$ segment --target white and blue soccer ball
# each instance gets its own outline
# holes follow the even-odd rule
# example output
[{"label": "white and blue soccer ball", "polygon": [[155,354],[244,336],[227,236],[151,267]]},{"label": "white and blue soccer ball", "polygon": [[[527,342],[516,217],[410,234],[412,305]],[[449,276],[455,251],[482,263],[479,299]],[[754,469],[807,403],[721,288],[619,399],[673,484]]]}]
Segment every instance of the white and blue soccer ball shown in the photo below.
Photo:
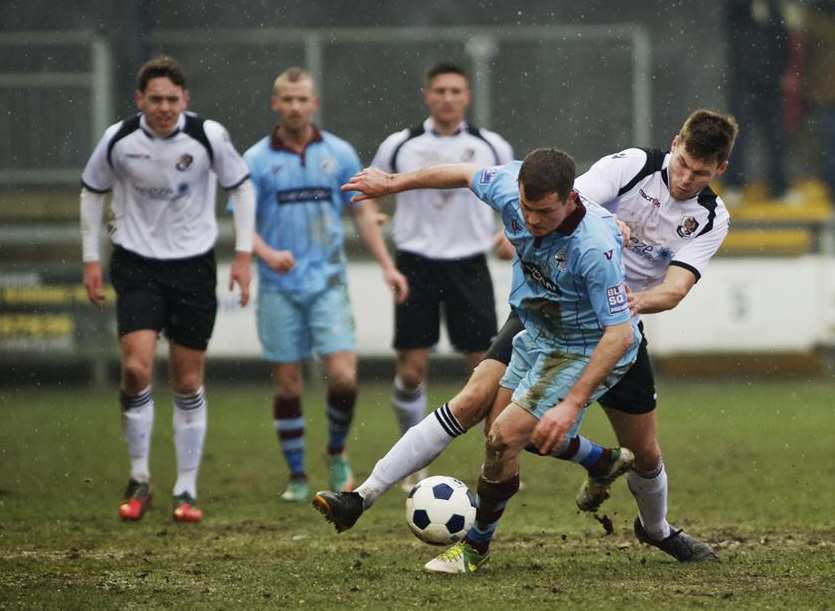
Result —
[{"label": "white and blue soccer ball", "polygon": [[406,516],[409,527],[420,540],[433,545],[447,545],[462,540],[475,521],[476,509],[476,499],[463,482],[448,476],[437,475],[423,479],[409,491],[406,501]]}]

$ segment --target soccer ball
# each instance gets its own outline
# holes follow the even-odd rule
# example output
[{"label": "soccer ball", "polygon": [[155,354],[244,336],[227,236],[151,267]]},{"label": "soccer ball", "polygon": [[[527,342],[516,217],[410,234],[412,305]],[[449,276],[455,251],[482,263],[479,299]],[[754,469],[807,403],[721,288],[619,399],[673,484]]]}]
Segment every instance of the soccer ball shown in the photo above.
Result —
[{"label": "soccer ball", "polygon": [[476,499],[463,482],[449,476],[431,476],[417,483],[410,491],[406,500],[406,516],[409,527],[420,540],[433,545],[447,545],[463,539],[475,520],[476,510]]}]

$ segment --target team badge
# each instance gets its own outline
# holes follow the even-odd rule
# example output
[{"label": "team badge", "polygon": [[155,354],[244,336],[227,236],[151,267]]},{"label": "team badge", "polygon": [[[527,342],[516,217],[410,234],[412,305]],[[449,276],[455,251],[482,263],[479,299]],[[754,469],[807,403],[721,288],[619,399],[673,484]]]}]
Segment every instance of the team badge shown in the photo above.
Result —
[{"label": "team badge", "polygon": [[325,157],[320,163],[320,168],[322,172],[328,175],[334,175],[337,170],[337,162],[335,158],[331,157]]},{"label": "team badge", "polygon": [[194,159],[192,155],[187,154],[183,154],[178,160],[176,164],[176,169],[182,172],[186,171],[190,168],[192,164]]},{"label": "team badge", "polygon": [[687,216],[682,218],[681,222],[677,228],[676,231],[679,236],[683,238],[691,238],[699,226],[699,222],[692,216]]},{"label": "team badge", "polygon": [[564,249],[554,255],[554,259],[560,272],[565,272],[567,269],[567,255]]}]

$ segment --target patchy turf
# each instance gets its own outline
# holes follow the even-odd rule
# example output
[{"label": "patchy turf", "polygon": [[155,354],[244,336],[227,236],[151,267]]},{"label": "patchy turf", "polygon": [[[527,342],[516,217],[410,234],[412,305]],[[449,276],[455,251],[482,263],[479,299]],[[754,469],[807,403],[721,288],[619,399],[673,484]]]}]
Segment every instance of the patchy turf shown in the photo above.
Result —
[{"label": "patchy turf", "polygon": [[[199,497],[207,516],[203,525],[175,525],[169,518],[174,455],[170,439],[170,396],[158,391],[153,463],[155,503],[140,524],[122,524],[116,517],[117,500],[126,479],[126,453],[121,442],[115,392],[0,392],[0,608],[37,607],[82,608],[241,607],[306,608],[579,608],[833,608],[835,552],[835,464],[831,459],[835,412],[835,383],[660,384],[660,434],[670,477],[672,522],[718,547],[723,562],[691,566],[679,565],[656,550],[638,545],[630,531],[635,505],[621,481],[600,512],[613,534],[591,516],[577,513],[572,498],[583,474],[577,467],[530,455],[523,458],[524,491],[512,500],[499,528],[490,562],[476,576],[446,578],[423,573],[420,566],[440,550],[418,542],[407,530],[400,489],[389,492],[353,529],[338,536],[311,506],[279,504],[277,498],[286,477],[272,427],[268,389],[209,387],[210,427]],[[355,469],[361,477],[388,448],[397,431],[384,386],[364,386],[350,449]],[[314,390],[305,397],[308,438],[308,467],[315,487],[325,486],[323,393]],[[453,445],[431,469],[474,482],[480,462],[480,434],[474,430]],[[610,444],[612,436],[598,408],[592,408],[583,432]],[[435,386],[432,401],[442,401],[455,388]]]}]

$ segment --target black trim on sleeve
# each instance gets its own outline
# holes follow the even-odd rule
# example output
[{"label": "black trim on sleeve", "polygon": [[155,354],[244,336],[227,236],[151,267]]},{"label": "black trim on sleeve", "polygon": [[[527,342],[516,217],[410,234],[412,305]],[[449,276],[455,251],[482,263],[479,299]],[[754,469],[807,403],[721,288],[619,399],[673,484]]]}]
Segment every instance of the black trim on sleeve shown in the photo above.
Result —
[{"label": "black trim on sleeve", "polygon": [[481,140],[486,143],[492,152],[495,160],[495,165],[501,165],[501,161],[498,153],[496,149],[493,144],[488,141],[482,133],[480,129],[476,127],[471,125],[467,125],[467,132],[473,136]]},{"label": "black trim on sleeve", "polygon": [[695,236],[698,237],[712,230],[714,226],[714,221],[716,216],[717,200],[717,196],[708,185],[700,192],[697,198],[697,203],[708,210],[708,219],[703,229]]},{"label": "black trim on sleeve", "polygon": [[107,151],[107,160],[109,165],[113,168],[112,157],[112,151],[117,142],[140,128],[140,115],[135,115],[133,117],[123,120],[121,125],[108,144]]},{"label": "black trim on sleeve", "polygon": [[675,266],[680,267],[689,271],[695,276],[696,282],[700,280],[701,275],[694,267],[686,263],[674,260],[670,262],[669,266]]},{"label": "black trim on sleeve", "polygon": [[251,173],[247,173],[237,182],[230,186],[222,186],[223,190],[230,191],[235,189],[242,185],[245,181],[251,177]]},{"label": "black trim on sleeve", "polygon": [[81,182],[81,186],[89,191],[100,194],[105,194],[111,191],[111,188],[103,189],[94,188],[88,184],[82,179]]},{"label": "black trim on sleeve", "polygon": [[410,127],[407,137],[397,145],[392,153],[389,165],[394,173],[398,171],[397,164],[397,158],[401,149],[408,141],[425,133],[424,126]]},{"label": "black trim on sleeve", "polygon": [[183,130],[184,133],[193,138],[202,144],[208,153],[210,165],[214,164],[214,152],[205,130],[204,125],[205,120],[197,115],[191,114],[185,114],[185,124]]},{"label": "black trim on sleeve", "polygon": [[656,172],[661,171],[666,152],[659,149],[648,149],[640,148],[648,155],[644,166],[631,180],[618,191],[618,197],[634,188],[640,180]]}]

